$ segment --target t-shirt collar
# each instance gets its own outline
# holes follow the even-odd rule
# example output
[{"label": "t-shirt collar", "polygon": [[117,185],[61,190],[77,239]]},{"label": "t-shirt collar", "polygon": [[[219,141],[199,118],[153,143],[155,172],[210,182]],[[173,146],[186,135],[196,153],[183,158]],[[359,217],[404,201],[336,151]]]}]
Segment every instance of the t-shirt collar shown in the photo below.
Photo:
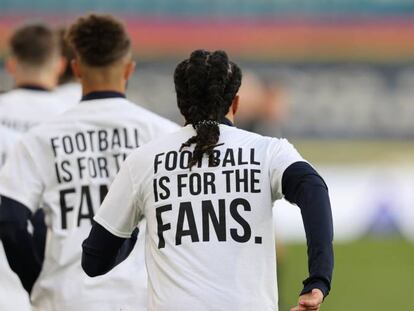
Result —
[{"label": "t-shirt collar", "polygon": [[50,90],[41,86],[32,84],[25,84],[17,86],[17,89],[31,90],[38,91],[44,91],[49,92]]},{"label": "t-shirt collar", "polygon": [[[234,127],[234,125],[228,118],[224,117],[220,120],[220,124],[229,126]],[[193,127],[191,123],[186,123],[185,126],[189,126]]]},{"label": "t-shirt collar", "polygon": [[91,92],[82,96],[81,101],[95,100],[99,99],[118,98],[126,98],[125,94],[120,92],[112,91],[93,91],[95,92]]},{"label": "t-shirt collar", "polygon": [[234,125],[228,118],[224,117],[223,118],[220,123],[226,125],[233,127],[234,127]]}]

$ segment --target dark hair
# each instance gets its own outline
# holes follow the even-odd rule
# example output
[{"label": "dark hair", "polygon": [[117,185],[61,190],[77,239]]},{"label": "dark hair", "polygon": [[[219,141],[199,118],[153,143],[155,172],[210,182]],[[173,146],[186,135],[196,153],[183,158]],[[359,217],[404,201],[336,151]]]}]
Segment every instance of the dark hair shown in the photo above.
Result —
[{"label": "dark hair", "polygon": [[130,51],[131,45],[130,39],[123,24],[112,16],[108,15],[98,15],[92,14],[85,17],[80,17],[70,28],[68,32],[68,41],[82,61],[88,65],[96,67],[101,67],[109,65],[121,59]]},{"label": "dark hair", "polygon": [[75,80],[75,76],[72,70],[71,66],[71,62],[75,57],[75,53],[73,49],[67,40],[67,30],[65,27],[61,27],[56,30],[59,40],[61,53],[62,57],[66,59],[66,66],[64,71],[60,77],[59,78],[59,85],[67,83],[72,81]]},{"label": "dark hair", "polygon": [[54,53],[58,54],[60,50],[57,36],[53,30],[47,26],[39,23],[40,24],[32,24],[23,26],[17,29],[11,37],[10,40],[10,46],[12,55],[15,56],[18,61],[28,65],[39,66],[46,64]]},{"label": "dark hair", "polygon": [[191,53],[190,58],[183,61],[175,68],[174,79],[178,105],[181,113],[185,118],[187,124],[192,124],[197,134],[181,145],[180,151],[184,148],[196,143],[195,148],[189,163],[190,168],[202,160],[204,154],[209,155],[209,164],[214,166],[215,162],[213,155],[213,151],[219,140],[220,132],[219,123],[228,112],[233,100],[237,93],[241,84],[242,74],[240,68],[234,63],[229,60],[225,51],[217,51],[211,52],[203,50],[197,50]]}]

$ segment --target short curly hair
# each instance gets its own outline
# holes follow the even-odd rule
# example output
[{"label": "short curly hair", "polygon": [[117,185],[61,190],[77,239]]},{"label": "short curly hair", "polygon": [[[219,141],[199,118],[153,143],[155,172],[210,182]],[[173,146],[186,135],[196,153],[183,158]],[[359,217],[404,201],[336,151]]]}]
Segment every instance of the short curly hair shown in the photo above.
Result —
[{"label": "short curly hair", "polygon": [[41,66],[47,64],[53,54],[59,55],[60,51],[59,41],[57,35],[51,28],[44,24],[40,23],[35,23],[22,26],[13,33],[9,41],[11,53],[18,61],[31,66]]},{"label": "short curly hair", "polygon": [[69,28],[67,36],[68,41],[81,61],[88,65],[96,67],[101,67],[109,65],[123,58],[131,50],[131,41],[124,25],[117,19],[109,15],[103,15],[91,14],[77,19],[75,23]]}]

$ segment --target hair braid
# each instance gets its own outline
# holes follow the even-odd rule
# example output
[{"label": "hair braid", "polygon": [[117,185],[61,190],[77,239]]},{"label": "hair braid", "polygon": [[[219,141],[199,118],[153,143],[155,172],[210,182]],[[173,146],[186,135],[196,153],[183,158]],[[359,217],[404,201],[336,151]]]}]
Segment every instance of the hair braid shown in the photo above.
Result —
[{"label": "hair braid", "polygon": [[229,61],[227,54],[223,51],[216,51],[212,53],[204,50],[196,50],[191,55],[189,59],[185,60],[178,65],[174,74],[174,79],[177,96],[178,107],[185,118],[187,124],[192,124],[195,129],[197,134],[182,144],[180,150],[193,144],[196,144],[191,158],[189,162],[189,168],[201,161],[204,154],[208,156],[210,165],[214,165],[213,149],[217,146],[220,135],[220,130],[218,124],[228,112],[234,98],[240,86],[242,76],[241,71],[237,65]]}]

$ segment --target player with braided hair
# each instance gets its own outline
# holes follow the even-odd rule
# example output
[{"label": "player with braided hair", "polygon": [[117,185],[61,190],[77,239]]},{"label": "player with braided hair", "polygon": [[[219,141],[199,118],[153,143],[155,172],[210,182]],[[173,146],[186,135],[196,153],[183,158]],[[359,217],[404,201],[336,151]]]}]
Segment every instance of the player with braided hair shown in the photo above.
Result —
[{"label": "player with braided hair", "polygon": [[[320,175],[299,154],[287,140],[265,137],[238,129],[232,125],[239,103],[238,91],[242,76],[238,66],[229,60],[226,52],[197,50],[177,66],[174,77],[178,106],[187,123],[181,130],[149,143],[135,151],[123,164],[95,218],[96,223],[105,228],[109,234],[126,240],[142,217],[147,219],[146,259],[149,277],[148,310],[167,311],[201,311],[224,310],[251,311],[277,311],[277,297],[275,243],[272,215],[273,202],[283,197],[300,207],[308,242],[309,276],[305,281],[298,304],[292,311],[319,310],[323,299],[329,293],[333,267],[332,228],[331,211],[327,187]],[[87,250],[102,245],[93,229],[85,241],[82,262],[84,270],[104,274],[108,269],[104,266],[96,272],[96,261]],[[101,258],[102,263],[109,262],[114,258]]]},{"label": "player with braided hair", "polygon": [[[197,134],[181,145],[180,151],[194,143],[196,144],[193,154],[189,163],[190,168],[202,159],[204,153],[208,155],[210,164],[214,163],[215,159],[213,155],[213,151],[217,144],[220,135],[219,122],[215,120],[222,120],[227,113],[234,99],[238,100],[236,94],[241,84],[241,80],[242,76],[240,68],[235,64],[229,61],[226,53],[222,51],[218,51],[211,53],[201,50],[197,50],[191,54],[190,59],[179,64],[175,72],[174,79],[176,87],[178,106],[187,123],[193,124]],[[208,88],[203,87],[208,84]]]}]

